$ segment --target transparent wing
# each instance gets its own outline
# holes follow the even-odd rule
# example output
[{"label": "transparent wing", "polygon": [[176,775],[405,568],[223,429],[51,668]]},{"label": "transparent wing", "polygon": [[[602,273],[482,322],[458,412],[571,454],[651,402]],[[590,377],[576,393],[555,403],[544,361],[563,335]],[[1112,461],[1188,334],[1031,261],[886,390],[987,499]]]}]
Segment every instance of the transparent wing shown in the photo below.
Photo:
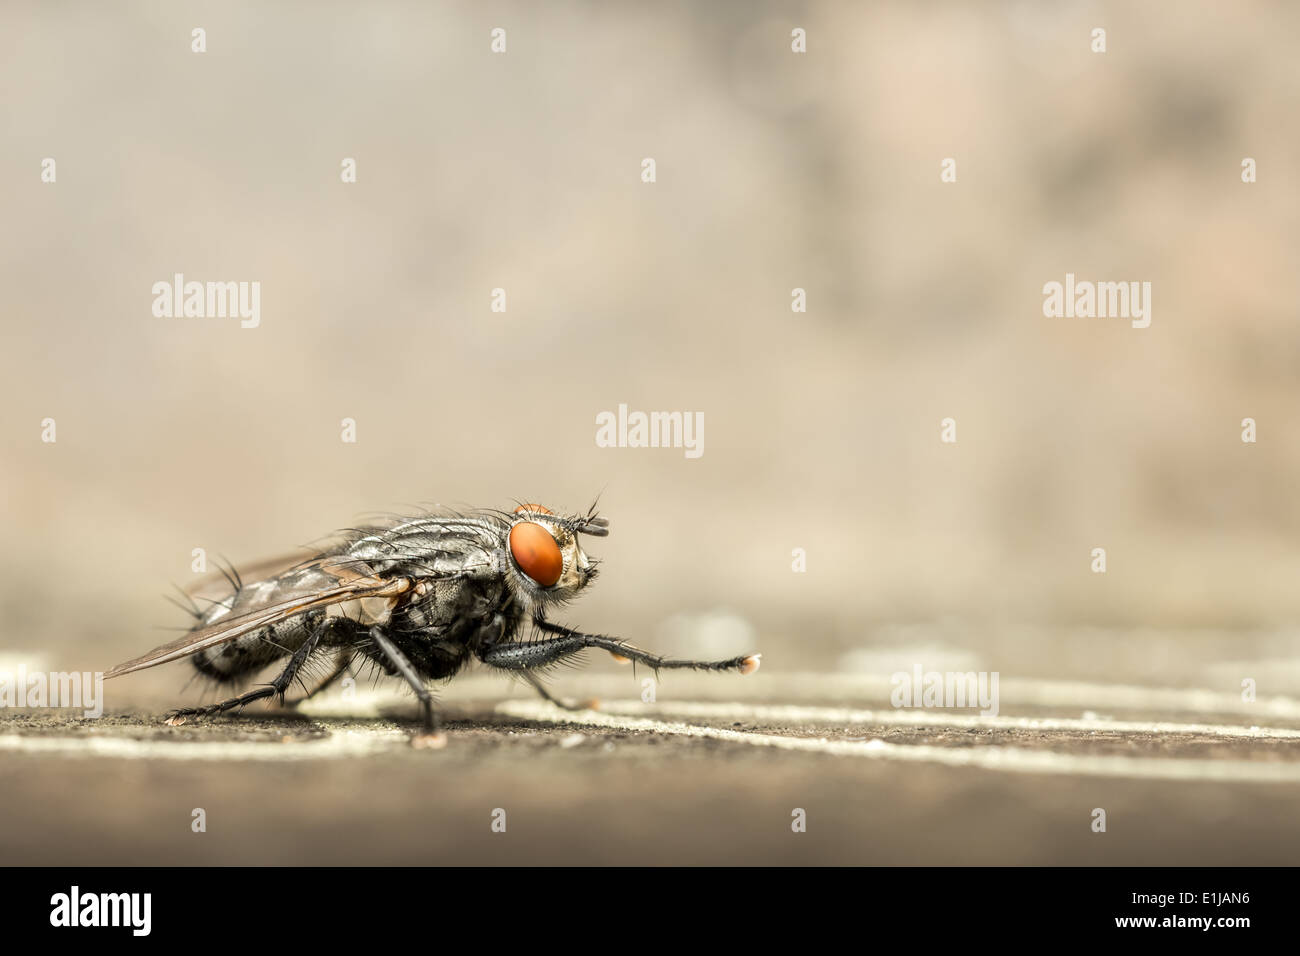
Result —
[{"label": "transparent wing", "polygon": [[396,597],[412,589],[414,583],[407,577],[382,579],[340,570],[340,577],[351,578],[334,587],[320,589],[310,594],[298,595],[277,603],[256,608],[247,612],[228,616],[211,625],[188,632],[177,640],[154,649],[140,657],[115,666],[103,675],[108,679],[187,657],[205,649],[223,645],[243,635],[310,610],[338,604],[362,598]]},{"label": "transparent wing", "polygon": [[256,582],[278,577],[290,570],[314,562],[321,554],[304,548],[291,553],[256,562],[231,566],[227,569],[209,573],[182,589],[183,593],[191,597],[203,600],[218,600],[231,594],[233,581]]}]

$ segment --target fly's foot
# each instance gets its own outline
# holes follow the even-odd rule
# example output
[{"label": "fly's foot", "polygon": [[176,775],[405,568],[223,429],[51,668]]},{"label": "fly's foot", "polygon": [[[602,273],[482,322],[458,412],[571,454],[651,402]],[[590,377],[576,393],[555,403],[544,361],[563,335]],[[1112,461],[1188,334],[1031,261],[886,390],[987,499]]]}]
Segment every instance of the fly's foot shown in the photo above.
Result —
[{"label": "fly's foot", "polygon": [[170,726],[179,726],[189,722],[189,718],[201,718],[208,717],[221,712],[220,704],[209,707],[180,709],[170,711],[164,715],[163,722]]},{"label": "fly's foot", "polygon": [[445,733],[439,732],[425,732],[411,736],[411,746],[416,749],[440,750],[445,748],[447,744],[447,737]]},{"label": "fly's foot", "polygon": [[263,686],[242,695],[208,706],[174,710],[167,713],[163,719],[168,726],[178,726],[185,723],[189,717],[207,717],[242,708],[248,704],[274,696],[279,696],[283,701],[283,694],[275,684]]},{"label": "fly's foot", "polygon": [[578,700],[574,700],[546,694],[545,698],[548,702],[561,709],[570,712],[597,711],[601,708],[601,701],[597,698],[589,698]]},{"label": "fly's foot", "polygon": [[163,721],[167,726],[179,726],[189,722],[190,718],[201,718],[208,717],[220,712],[220,707],[214,706],[213,707],[193,708],[173,710],[165,715]]},{"label": "fly's foot", "polygon": [[557,697],[552,699],[552,702],[563,709],[572,712],[589,711],[598,711],[601,706],[601,701],[597,698],[590,698],[579,700],[571,700]]}]

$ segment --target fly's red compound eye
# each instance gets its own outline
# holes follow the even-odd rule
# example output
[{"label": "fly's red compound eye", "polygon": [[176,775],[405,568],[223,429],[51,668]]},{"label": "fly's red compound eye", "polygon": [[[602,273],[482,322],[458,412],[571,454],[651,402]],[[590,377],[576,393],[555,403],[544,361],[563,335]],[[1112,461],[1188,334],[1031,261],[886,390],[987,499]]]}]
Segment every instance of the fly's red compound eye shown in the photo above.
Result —
[{"label": "fly's red compound eye", "polygon": [[524,504],[519,506],[514,509],[514,514],[519,514],[527,512],[546,514],[552,514],[551,510],[539,504]]},{"label": "fly's red compound eye", "polygon": [[543,587],[550,587],[559,580],[563,567],[563,558],[558,544],[550,532],[541,525],[530,522],[520,522],[512,528],[509,535],[509,542],[511,553],[516,563],[527,576]]}]

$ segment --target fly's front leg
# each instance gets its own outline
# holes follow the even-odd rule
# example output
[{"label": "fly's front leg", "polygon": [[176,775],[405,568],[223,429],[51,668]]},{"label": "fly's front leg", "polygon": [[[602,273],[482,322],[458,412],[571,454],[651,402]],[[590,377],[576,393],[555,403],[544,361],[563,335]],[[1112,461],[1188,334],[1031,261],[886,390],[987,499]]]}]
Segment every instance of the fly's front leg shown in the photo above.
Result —
[{"label": "fly's front leg", "polygon": [[619,660],[646,664],[654,669],[689,669],[711,671],[735,671],[748,675],[758,669],[761,655],[753,654],[720,661],[704,661],[664,658],[612,637],[585,634],[538,618],[534,623],[543,631],[558,636],[544,640],[501,644],[485,649],[479,656],[485,663],[502,669],[524,671],[553,664],[590,648],[605,650]]},{"label": "fly's front leg", "polygon": [[560,708],[573,711],[590,710],[598,710],[601,702],[594,698],[579,702],[568,701],[552,694],[539,677],[526,669],[522,674],[523,678],[537,691],[542,698]]},{"label": "fly's front leg", "polygon": [[[560,708],[573,711],[598,709],[600,702],[594,698],[579,702],[568,701],[551,693],[539,676],[525,669],[519,672],[523,679],[533,687],[542,698]],[[492,620],[480,628],[479,638],[475,645],[476,648],[489,648],[500,647],[507,628],[507,620],[502,614],[496,614]],[[478,655],[481,660],[488,660],[484,651],[479,650]]]},{"label": "fly's front leg", "polygon": [[446,742],[445,736],[440,732],[438,716],[431,693],[418,673],[398,647],[387,637],[379,626],[373,626],[369,632],[369,637],[401,677],[411,686],[420,702],[422,710],[424,730],[423,734],[412,738],[412,744],[417,747],[435,749],[441,748]]}]

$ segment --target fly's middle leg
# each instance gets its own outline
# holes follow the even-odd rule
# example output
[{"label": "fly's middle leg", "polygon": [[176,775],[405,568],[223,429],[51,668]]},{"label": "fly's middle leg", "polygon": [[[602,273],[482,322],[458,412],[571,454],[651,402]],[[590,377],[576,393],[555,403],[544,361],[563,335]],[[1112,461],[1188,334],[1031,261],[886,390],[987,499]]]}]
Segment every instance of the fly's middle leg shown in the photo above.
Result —
[{"label": "fly's middle leg", "polygon": [[369,638],[398,675],[402,677],[414,691],[421,704],[424,732],[421,736],[412,739],[413,745],[425,748],[440,748],[446,744],[445,736],[439,732],[439,717],[431,694],[424,681],[405,655],[378,625],[369,630]]}]

